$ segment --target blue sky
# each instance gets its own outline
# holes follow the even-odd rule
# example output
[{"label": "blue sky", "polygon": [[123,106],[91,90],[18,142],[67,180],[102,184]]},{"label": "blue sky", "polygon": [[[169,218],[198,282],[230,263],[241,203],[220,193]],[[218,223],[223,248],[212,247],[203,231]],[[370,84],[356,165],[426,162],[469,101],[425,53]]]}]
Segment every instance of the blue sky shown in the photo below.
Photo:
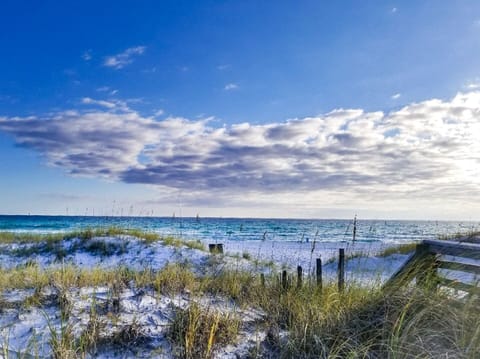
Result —
[{"label": "blue sky", "polygon": [[134,214],[170,215],[181,211],[184,215],[287,217],[340,217],[403,218],[476,219],[480,210],[477,191],[480,151],[473,135],[480,121],[478,95],[480,79],[480,3],[476,1],[336,1],[166,1],[116,2],[4,1],[0,13],[0,171],[0,213],[66,214],[105,213],[113,208],[135,208]]}]

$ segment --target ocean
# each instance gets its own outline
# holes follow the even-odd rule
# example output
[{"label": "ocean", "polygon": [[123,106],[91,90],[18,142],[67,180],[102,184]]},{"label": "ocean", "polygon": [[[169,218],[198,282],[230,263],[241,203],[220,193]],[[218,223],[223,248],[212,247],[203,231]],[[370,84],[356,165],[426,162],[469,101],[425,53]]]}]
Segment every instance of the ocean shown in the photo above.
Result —
[{"label": "ocean", "polygon": [[[283,219],[215,218],[149,217],[136,217],[124,216],[120,217],[76,216],[0,215],[0,231],[48,233],[57,232],[65,232],[90,228],[107,227],[117,227],[150,231],[165,235],[179,236],[188,239],[196,239],[218,241],[264,240],[287,241],[299,241],[306,242],[314,240],[321,242],[332,242],[351,241],[353,234],[353,220],[317,219]],[[398,243],[416,240],[437,238],[440,236],[475,230],[480,230],[480,222],[381,220],[362,220],[360,217],[357,221],[356,240],[363,242],[373,242]]]}]

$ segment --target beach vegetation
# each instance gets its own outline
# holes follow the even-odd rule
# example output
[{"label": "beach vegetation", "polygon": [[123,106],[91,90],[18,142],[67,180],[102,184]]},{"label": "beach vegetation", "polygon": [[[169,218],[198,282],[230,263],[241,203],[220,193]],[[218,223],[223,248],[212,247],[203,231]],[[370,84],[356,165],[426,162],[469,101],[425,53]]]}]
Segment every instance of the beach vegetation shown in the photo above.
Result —
[{"label": "beach vegetation", "polygon": [[376,254],[379,257],[386,257],[390,256],[394,254],[402,254],[404,255],[413,253],[415,251],[417,244],[416,242],[412,242],[408,243],[404,243],[388,247]]},{"label": "beach vegetation", "polygon": [[205,358],[212,358],[215,351],[218,347],[222,347],[234,343],[241,326],[241,320],[234,314],[224,314],[202,307],[195,302],[186,309],[178,308],[175,313],[175,317],[168,332],[168,337],[174,346],[174,353],[177,357],[186,359]]},{"label": "beach vegetation", "polygon": [[[478,293],[460,293],[438,285],[437,278],[428,276],[410,283],[399,282],[385,289],[379,279],[366,283],[349,277],[343,290],[334,282],[326,280],[320,288],[313,277],[306,276],[300,285],[291,270],[285,285],[274,267],[262,274],[255,265],[246,270],[225,265],[226,255],[212,254],[205,263],[207,267],[199,270],[186,261],[174,261],[157,270],[148,267],[135,269],[123,266],[107,269],[99,267],[86,268],[67,263],[44,267],[33,261],[10,268],[0,268],[1,316],[5,311],[35,308],[51,312],[53,307],[61,324],[49,323],[51,355],[56,358],[70,358],[94,355],[103,347],[130,348],[148,346],[151,339],[135,316],[128,322],[119,321],[122,311],[121,299],[124,292],[139,298],[146,293],[158,299],[171,298],[173,308],[165,334],[172,346],[174,356],[181,358],[212,358],[221,347],[238,343],[242,331],[253,330],[263,333],[258,342],[252,346],[249,355],[253,357],[304,358],[430,358],[445,357],[476,358],[480,356],[480,307]],[[123,249],[124,241],[108,238],[107,247],[96,246],[98,231],[91,231],[75,237],[77,245],[99,255],[112,255]],[[92,288],[85,325],[79,330],[74,330],[73,323],[78,321],[74,297],[82,288]],[[409,253],[415,249],[415,243],[386,249],[380,256]],[[249,328],[244,324],[240,310],[252,311],[260,314]],[[228,303],[230,310],[225,310],[205,303],[212,298]],[[95,289],[107,288],[101,303],[96,303]],[[182,240],[166,239],[171,246],[188,247]],[[10,299],[17,292],[25,293],[16,302]],[[116,330],[105,330],[107,323],[114,323]],[[425,263],[415,269],[420,273],[425,272]],[[255,262],[242,254],[241,259]],[[56,239],[48,239],[47,243],[55,243]],[[7,335],[2,342],[10,340]]]},{"label": "beach vegetation", "polygon": [[438,239],[445,240],[458,241],[467,242],[480,243],[480,231],[475,229],[465,231],[461,231],[451,234],[440,235]]}]

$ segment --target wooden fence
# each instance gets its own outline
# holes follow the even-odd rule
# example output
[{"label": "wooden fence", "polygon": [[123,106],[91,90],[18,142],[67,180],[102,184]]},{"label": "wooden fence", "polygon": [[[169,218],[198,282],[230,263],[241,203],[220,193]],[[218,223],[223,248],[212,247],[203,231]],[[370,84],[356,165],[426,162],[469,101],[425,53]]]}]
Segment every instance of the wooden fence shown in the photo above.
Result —
[{"label": "wooden fence", "polygon": [[[345,287],[345,251],[344,247],[339,249],[338,266],[337,277],[338,287],[339,291],[343,291]],[[322,274],[322,262],[321,258],[316,258],[315,265],[316,263],[315,271],[316,283],[319,288],[322,288],[323,283]],[[286,270],[283,270],[280,277],[280,282],[282,287],[286,289],[290,286],[292,281],[288,274]],[[296,278],[297,288],[301,288],[303,284],[304,269],[299,265],[297,268],[297,274]],[[263,284],[265,282],[265,278],[263,274],[261,274],[261,280]],[[310,276],[311,272],[306,275]]]},{"label": "wooden fence", "polygon": [[[386,282],[383,289],[390,289],[409,284],[415,279],[417,285],[427,286],[435,290],[439,286],[443,286],[471,293],[478,293],[479,289],[476,281],[465,281],[466,277],[471,277],[480,274],[480,244],[441,240],[425,240],[417,245],[416,250],[408,259],[404,265]],[[463,274],[454,279],[448,278],[439,269],[453,270],[458,274]]]},{"label": "wooden fence", "polygon": [[[441,240],[424,240],[416,246],[416,250],[410,256],[404,264],[383,286],[383,290],[390,290],[409,284],[415,279],[417,285],[429,287],[435,289],[440,285],[467,292],[480,294],[480,289],[477,281],[464,281],[465,277],[460,277],[453,279],[442,276],[440,269],[452,270],[458,273],[468,274],[472,276],[480,275],[480,244]],[[345,249],[339,248],[337,279],[339,291],[343,291],[345,286]],[[317,257],[315,272],[317,286],[322,287],[322,260]],[[292,283],[292,279],[284,269],[279,278],[282,288],[287,289]],[[297,289],[302,286],[304,272],[302,266],[297,266]],[[223,253],[223,247],[219,248],[214,245],[210,245],[210,251],[214,253]],[[261,283],[265,284],[265,276],[261,273]]]}]

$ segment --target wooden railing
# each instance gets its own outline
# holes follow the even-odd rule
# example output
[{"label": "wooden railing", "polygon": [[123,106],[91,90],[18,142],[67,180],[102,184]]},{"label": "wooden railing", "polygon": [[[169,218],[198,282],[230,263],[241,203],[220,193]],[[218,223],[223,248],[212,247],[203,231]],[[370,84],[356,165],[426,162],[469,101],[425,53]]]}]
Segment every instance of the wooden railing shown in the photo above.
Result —
[{"label": "wooden railing", "polygon": [[384,285],[384,289],[390,289],[409,284],[415,279],[418,285],[424,285],[433,288],[440,286],[444,286],[467,292],[480,292],[476,280],[465,281],[465,276],[458,276],[454,279],[448,278],[444,276],[445,272],[438,269],[443,269],[452,270],[458,273],[463,273],[471,277],[480,274],[480,244],[441,240],[425,240],[418,244],[415,252],[410,256],[406,262]]}]

